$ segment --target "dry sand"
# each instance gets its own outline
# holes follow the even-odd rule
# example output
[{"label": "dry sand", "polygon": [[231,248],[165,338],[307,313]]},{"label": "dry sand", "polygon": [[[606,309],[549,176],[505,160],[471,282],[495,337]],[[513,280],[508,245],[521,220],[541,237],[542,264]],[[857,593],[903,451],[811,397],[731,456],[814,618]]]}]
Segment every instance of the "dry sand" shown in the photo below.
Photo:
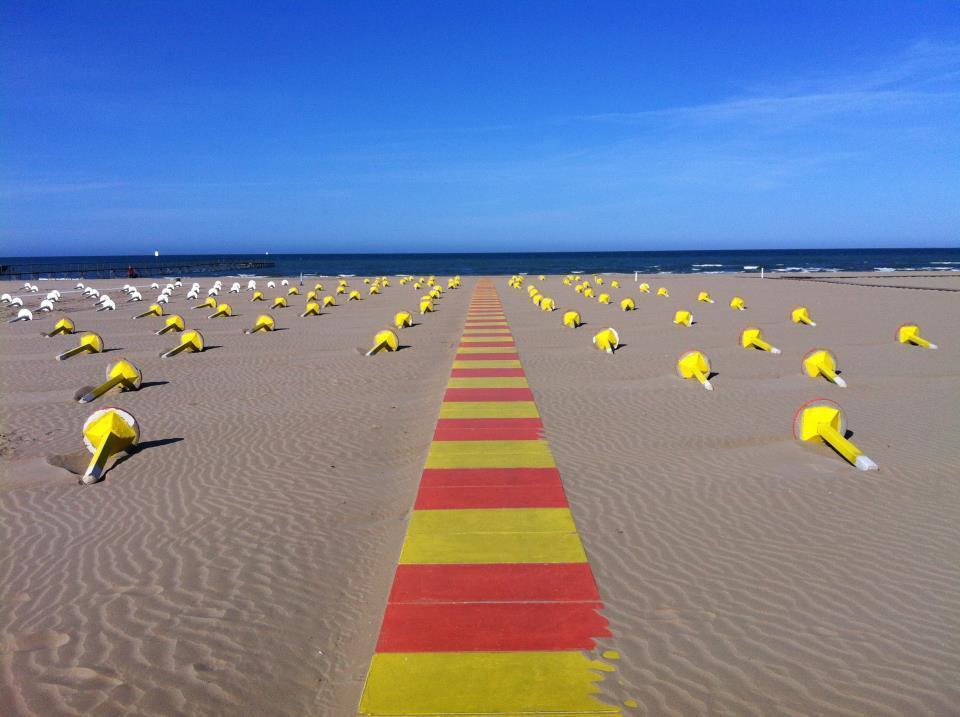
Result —
[{"label": "dry sand", "polygon": [[[857,276],[842,284],[712,275],[640,277],[670,289],[670,300],[638,295],[631,275],[613,295],[636,297],[639,311],[626,314],[577,295],[556,276],[538,283],[562,308],[579,308],[587,324],[574,332],[495,278],[615,634],[601,648],[620,651],[619,671],[603,684],[610,700],[636,699],[641,715],[957,715],[960,704],[960,292],[865,287]],[[39,337],[53,320],[0,325],[0,715],[71,715],[349,715],[355,710],[474,280],[470,278],[401,338],[411,348],[366,360],[355,351],[402,306],[415,311],[417,291],[394,284],[381,296],[338,307],[320,318],[299,319],[302,297],[277,315],[284,330],[270,335],[240,335],[264,305],[233,302],[241,317],[209,321],[201,311],[182,311],[216,349],[161,361],[156,354],[177,339],[152,335],[159,319],[129,320],[144,304],[96,314],[72,293],[62,305],[81,328],[100,332],[113,352],[56,363],[52,357],[77,339]],[[115,467],[101,484],[82,488],[63,466],[82,463],[80,425],[92,410],[108,403],[128,409],[142,422],[144,449]],[[881,467],[879,473],[860,474],[825,447],[798,444],[791,437],[792,413],[804,400],[822,395],[842,402],[856,441]],[[123,355],[143,369],[145,388],[85,407],[70,401],[75,389],[98,381],[106,364]],[[815,345],[834,350],[849,389],[800,376],[800,357]],[[713,394],[675,377],[674,361],[691,346],[708,352],[716,372]],[[892,341],[895,327],[908,319],[918,321],[940,351],[907,348]],[[746,325],[758,325],[784,355],[740,350],[736,334]],[[593,350],[589,337],[611,324],[626,345],[612,357]],[[793,326],[786,317],[797,304],[808,305],[818,327]],[[895,277],[897,282],[960,288],[947,276],[933,279]],[[688,329],[670,324],[676,309],[689,308],[699,323]],[[726,307],[733,293],[745,297],[749,309],[741,314]],[[714,294],[714,306],[694,301],[701,288]],[[72,287],[74,282],[40,282],[41,289]],[[171,306],[185,310],[182,291]]]}]

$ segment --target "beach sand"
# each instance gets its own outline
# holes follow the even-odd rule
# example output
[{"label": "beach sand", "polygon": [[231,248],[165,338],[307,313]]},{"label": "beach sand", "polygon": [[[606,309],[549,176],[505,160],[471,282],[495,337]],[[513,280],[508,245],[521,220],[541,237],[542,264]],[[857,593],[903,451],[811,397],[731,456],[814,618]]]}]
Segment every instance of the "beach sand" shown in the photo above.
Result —
[{"label": "beach sand", "polygon": [[[637,701],[625,715],[954,715],[960,702],[960,373],[958,292],[860,286],[866,282],[960,289],[953,277],[828,277],[832,283],[729,275],[640,277],[670,290],[670,299],[638,294],[633,275],[622,277],[609,307],[578,295],[556,277],[528,280],[588,322],[576,331],[560,326],[561,312],[543,313],[501,276],[495,280],[606,608],[613,636],[601,645],[622,655],[602,686],[608,702]],[[464,277],[462,289],[447,292],[437,311],[400,335],[407,350],[365,359],[358,351],[401,307],[415,312],[418,292],[394,282],[382,295],[334,308],[320,318],[298,318],[303,296],[276,314],[283,331],[244,337],[240,331],[269,306],[234,297],[235,318],[210,321],[178,292],[170,306],[204,334],[211,351],[161,360],[157,353],[176,344],[176,335],[154,336],[160,319],[130,320],[147,304],[119,304],[116,312],[96,313],[73,293],[59,305],[81,328],[99,332],[112,352],[54,361],[77,337],[41,338],[54,320],[0,323],[0,713],[15,715],[305,715],[350,715],[356,709],[475,277]],[[86,462],[79,429],[87,415],[104,404],[122,406],[139,418],[144,447],[88,488],[66,469]],[[815,396],[840,401],[857,444],[881,466],[878,473],[859,473],[825,446],[802,445],[790,436],[793,412]],[[123,355],[144,371],[144,388],[82,406],[71,400],[76,388],[100,382],[105,366]],[[675,376],[675,359],[689,347],[707,352],[717,373],[712,394]],[[800,375],[800,357],[814,346],[834,350],[848,389]],[[893,341],[897,325],[915,320],[940,351],[906,347]],[[752,324],[784,352],[778,356],[739,348],[736,335]],[[617,328],[624,346],[612,357],[594,350],[589,338],[606,325]],[[817,327],[790,324],[790,308],[808,305]],[[677,308],[691,309],[698,323],[687,329],[670,323]],[[615,304],[629,294],[639,310],[623,314]],[[734,293],[747,300],[745,313],[726,306]],[[0,287],[36,305],[18,284]],[[74,286],[72,282],[40,282],[41,291]],[[697,303],[697,291],[710,290],[717,304]]]}]

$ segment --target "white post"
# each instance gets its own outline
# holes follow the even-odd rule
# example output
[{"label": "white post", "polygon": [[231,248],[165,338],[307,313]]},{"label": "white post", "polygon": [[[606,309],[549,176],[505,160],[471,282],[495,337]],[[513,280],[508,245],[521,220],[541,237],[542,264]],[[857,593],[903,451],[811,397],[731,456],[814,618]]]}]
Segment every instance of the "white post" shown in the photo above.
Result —
[{"label": "white post", "polygon": [[765,268],[761,267],[761,279],[765,278],[764,277],[764,269]]},{"label": "white post", "polygon": [[635,284],[638,280],[638,271],[635,271]]}]

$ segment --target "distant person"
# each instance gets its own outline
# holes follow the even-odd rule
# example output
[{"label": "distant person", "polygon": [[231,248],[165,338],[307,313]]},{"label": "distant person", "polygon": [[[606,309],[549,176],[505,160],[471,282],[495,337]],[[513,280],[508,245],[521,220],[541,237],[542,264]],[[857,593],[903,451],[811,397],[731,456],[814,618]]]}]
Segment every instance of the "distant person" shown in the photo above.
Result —
[{"label": "distant person", "polygon": [[135,279],[139,277],[138,273],[133,267],[128,265],[128,269],[127,272],[128,278]]}]

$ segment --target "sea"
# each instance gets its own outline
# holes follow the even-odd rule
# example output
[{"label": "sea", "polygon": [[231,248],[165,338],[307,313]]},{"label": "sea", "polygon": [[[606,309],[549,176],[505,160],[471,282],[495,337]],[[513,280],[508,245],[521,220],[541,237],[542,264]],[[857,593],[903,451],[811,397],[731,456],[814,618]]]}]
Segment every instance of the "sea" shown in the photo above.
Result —
[{"label": "sea", "polygon": [[960,272],[960,247],[950,248],[838,249],[779,249],[591,252],[365,254],[269,254],[35,257],[0,258],[0,278],[13,278],[28,272],[38,279],[109,276],[125,276],[130,267],[140,276],[237,274],[255,276],[348,276],[425,274],[446,275],[511,275],[517,273],[557,274],[578,273],[640,273],[644,274],[765,272],[776,273],[890,272],[895,271],[939,272]]}]

